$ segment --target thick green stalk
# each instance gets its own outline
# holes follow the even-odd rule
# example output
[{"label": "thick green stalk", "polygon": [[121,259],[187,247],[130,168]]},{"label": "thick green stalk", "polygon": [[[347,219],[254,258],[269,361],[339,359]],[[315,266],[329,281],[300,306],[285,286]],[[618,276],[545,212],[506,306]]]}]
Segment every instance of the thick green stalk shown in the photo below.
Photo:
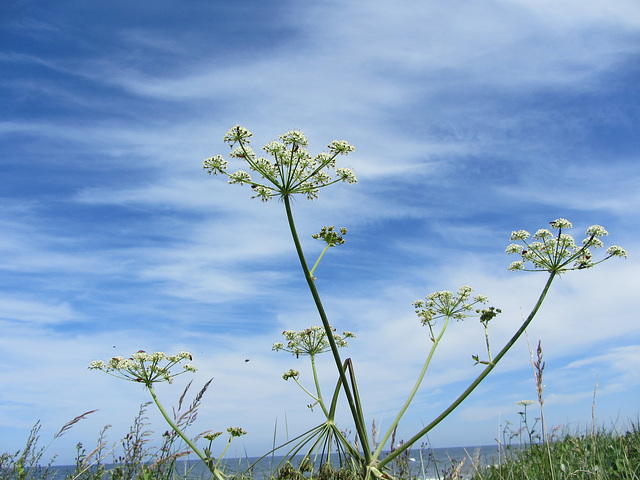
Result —
[{"label": "thick green stalk", "polygon": [[309,358],[311,359],[312,368],[317,395],[317,400],[325,416],[329,420],[333,420],[333,415],[330,416],[326,408],[322,397],[315,364],[315,359],[313,355]]},{"label": "thick green stalk", "polygon": [[224,480],[224,478],[218,469],[209,463],[209,460],[195,445],[179,428],[171,419],[167,414],[156,395],[151,385],[148,385],[147,387],[157,407],[164,418],[171,427],[187,444],[193,451],[206,465],[214,476],[219,480]]},{"label": "thick green stalk", "polygon": [[450,317],[446,317],[446,320],[440,333],[434,341],[424,365],[416,383],[407,400],[390,426],[373,455],[373,458],[377,458],[380,454],[383,448],[409,406],[417,392],[422,382],[437,347],[449,323]]},{"label": "thick green stalk", "polygon": [[333,335],[331,328],[312,276],[305,259],[304,255],[295,226],[292,213],[289,196],[283,195],[290,230],[301,265],[315,304],[323,324],[343,387],[346,395],[355,425],[356,430],[361,441],[363,448],[366,462],[368,463],[371,457],[371,452],[368,443],[368,439],[364,422],[354,401],[353,395],[349,389],[346,374],[342,366],[342,362]]},{"label": "thick green stalk", "polygon": [[537,302],[529,315],[518,330],[508,342],[502,350],[497,354],[493,360],[461,395],[446,409],[442,413],[404,444],[382,460],[380,462],[377,467],[382,468],[416,442],[437,425],[462,403],[484,379],[493,369],[502,358],[510,349],[521,336],[534,318],[543,302],[556,275],[556,272],[551,272],[546,284]]}]

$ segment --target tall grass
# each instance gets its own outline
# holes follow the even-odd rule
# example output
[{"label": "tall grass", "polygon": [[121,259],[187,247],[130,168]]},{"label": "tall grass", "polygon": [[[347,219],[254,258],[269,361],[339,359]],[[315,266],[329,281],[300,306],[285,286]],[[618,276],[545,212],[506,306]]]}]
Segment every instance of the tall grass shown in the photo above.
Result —
[{"label": "tall grass", "polygon": [[[482,466],[476,458],[453,460],[447,464],[436,465],[438,471],[435,476],[438,480],[457,480],[468,478],[461,468],[464,461],[465,471],[474,470],[473,480],[546,480],[555,479],[640,480],[640,420],[636,420],[622,433],[602,428],[586,430],[583,434],[567,433],[559,437],[552,436],[547,443],[532,443],[521,449],[519,445],[503,445],[499,465]],[[60,473],[53,465],[56,455],[45,461],[44,454],[48,447],[38,447],[40,424],[34,426],[22,450],[0,455],[0,480],[177,480],[211,478],[209,472],[192,472],[186,463],[176,461],[188,453],[164,433],[160,447],[153,447],[146,417],[147,404],[143,403],[128,434],[113,447],[107,448],[106,433],[108,426],[100,432],[95,448],[88,452],[78,443],[75,462],[67,472]],[[316,468],[303,462],[297,467],[288,462],[277,470],[263,476],[275,480],[300,480],[304,479],[325,480],[357,480],[362,478],[359,471],[347,468],[337,468],[328,463]],[[404,457],[395,464],[392,473],[397,480],[421,480],[425,478],[424,467],[421,474],[410,471]],[[227,473],[230,479],[253,480],[253,474],[240,471]],[[255,477],[262,480],[263,471]],[[426,462],[434,462],[430,457]]]},{"label": "tall grass", "polygon": [[478,468],[473,480],[504,480],[513,479],[542,480],[557,479],[640,480],[640,425],[636,420],[623,435],[602,429],[581,434],[565,434],[562,438],[545,443],[529,445],[526,449],[508,449],[503,461],[498,465],[489,466],[485,469]]},{"label": "tall grass", "polygon": [[[172,430],[162,434],[160,444],[152,441],[153,433],[149,428],[146,415],[146,411],[151,401],[141,405],[127,434],[120,440],[110,447],[107,438],[108,424],[100,431],[95,447],[88,451],[81,442],[77,444],[74,464],[63,473],[53,466],[57,456],[53,455],[49,460],[45,460],[45,453],[53,441],[63,435],[78,422],[94,411],[83,414],[66,423],[46,447],[39,447],[41,425],[38,421],[31,430],[24,447],[14,453],[5,453],[0,456],[0,480],[100,480],[164,480],[188,477],[191,472],[187,463],[177,464],[177,460],[191,453],[185,446],[181,439]],[[196,395],[194,401],[182,411],[185,397],[191,384],[187,385],[174,412],[174,421],[184,429],[191,425],[196,419],[201,400],[210,382],[208,382]],[[182,467],[178,472],[178,465]]]},{"label": "tall grass", "polygon": [[46,451],[53,441],[62,436],[77,423],[96,411],[92,410],[77,416],[73,419],[65,424],[53,437],[49,444],[45,446],[39,446],[40,434],[41,426],[39,420],[31,429],[26,442],[24,448],[14,453],[3,453],[0,457],[0,480],[15,480],[46,479],[52,475],[52,465],[56,458],[55,454],[43,467],[42,461]]},{"label": "tall grass", "polygon": [[[500,463],[483,470],[477,468],[474,480],[508,480],[512,479],[535,480],[592,479],[603,480],[640,480],[640,421],[631,424],[624,434],[618,434],[615,430],[597,429],[595,414],[596,395],[598,384],[596,380],[592,408],[592,427],[583,434],[566,433],[558,439],[554,431],[551,436],[547,433],[544,413],[543,376],[545,365],[541,341],[536,350],[532,350],[527,338],[536,386],[537,401],[540,408],[541,432],[534,435],[535,424],[529,428],[526,406],[534,402],[515,402],[524,406],[524,412],[520,412],[521,422],[524,426],[509,438],[519,438],[518,448],[513,449],[508,442],[503,442]],[[523,436],[529,440],[528,444],[522,442]]]}]

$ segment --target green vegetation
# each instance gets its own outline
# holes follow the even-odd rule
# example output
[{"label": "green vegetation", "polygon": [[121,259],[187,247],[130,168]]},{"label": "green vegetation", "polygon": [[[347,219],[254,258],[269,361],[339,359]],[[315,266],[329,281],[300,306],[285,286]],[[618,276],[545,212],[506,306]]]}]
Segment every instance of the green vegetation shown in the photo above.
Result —
[{"label": "green vegetation", "polygon": [[508,480],[512,479],[541,480],[588,479],[609,480],[640,480],[640,427],[636,421],[625,434],[618,434],[602,429],[596,432],[588,432],[582,435],[568,434],[562,438],[550,442],[530,445],[524,449],[506,449],[506,459],[494,466],[478,470],[473,480]]},{"label": "green vegetation", "polygon": [[[499,462],[494,465],[483,467],[470,451],[467,458],[452,459],[445,464],[433,465],[434,460],[427,455],[420,459],[423,473],[430,464],[436,467],[437,474],[426,475],[409,471],[409,455],[400,456],[393,466],[392,472],[397,480],[418,480],[434,478],[445,480],[473,479],[478,480],[567,480],[572,479],[623,480],[640,480],[640,422],[635,421],[622,433],[602,428],[581,433],[567,434],[546,443],[533,443],[521,448],[519,443],[501,446]],[[54,455],[45,466],[41,463],[47,447],[38,447],[40,424],[34,426],[23,449],[13,454],[5,453],[0,456],[0,480],[199,480],[213,477],[209,472],[189,470],[178,460],[190,452],[176,442],[176,435],[164,433],[160,448],[150,446],[152,432],[147,429],[145,413],[148,404],[143,404],[129,432],[116,446],[108,447],[105,434],[108,426],[99,434],[95,449],[87,453],[82,444],[78,444],[75,464],[66,473],[53,468]],[[286,462],[275,472],[243,472],[239,465],[234,471],[230,460],[225,477],[231,480],[301,480],[305,478],[319,480],[354,480],[363,478],[356,468],[338,468],[326,462],[317,469],[309,462],[303,462],[295,468],[293,463]],[[509,437],[527,440],[531,431],[520,429]],[[65,431],[83,415],[66,425]]]}]

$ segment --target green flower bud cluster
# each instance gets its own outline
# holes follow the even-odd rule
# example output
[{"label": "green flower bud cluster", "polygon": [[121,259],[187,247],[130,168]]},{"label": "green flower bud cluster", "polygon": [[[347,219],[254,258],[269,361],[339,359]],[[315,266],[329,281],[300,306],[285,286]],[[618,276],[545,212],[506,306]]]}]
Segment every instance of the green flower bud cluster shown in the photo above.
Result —
[{"label": "green flower bud cluster", "polygon": [[232,437],[239,437],[248,433],[241,428],[239,427],[229,427],[228,429],[227,427],[227,431],[231,436]]},{"label": "green flower bud cluster", "polygon": [[223,432],[210,432],[206,434],[202,437],[204,438],[210,442],[211,442],[221,435],[222,435]]},{"label": "green flower bud cluster", "polygon": [[477,295],[469,302],[473,289],[468,286],[461,286],[456,295],[449,291],[440,291],[432,293],[426,296],[424,300],[418,300],[412,304],[415,308],[415,312],[421,320],[422,325],[433,326],[438,318],[445,317],[453,318],[457,320],[463,320],[469,316],[468,312],[472,312],[474,304],[481,303],[486,303],[489,299],[484,295]]},{"label": "green flower bud cluster", "polygon": [[293,369],[291,369],[289,370],[283,374],[282,378],[286,381],[290,379],[294,379],[294,380],[298,378],[300,374],[299,372]]},{"label": "green flower bud cluster", "polygon": [[347,229],[344,227],[340,227],[340,234],[337,233],[334,226],[324,226],[318,234],[312,235],[312,238],[325,241],[328,246],[332,247],[344,244],[345,242],[343,236],[347,234]]},{"label": "green flower bud cluster", "polygon": [[174,377],[183,373],[197,371],[196,367],[191,364],[186,364],[182,365],[183,369],[180,373],[172,373],[171,369],[185,360],[191,361],[192,357],[189,352],[183,351],[175,355],[167,355],[163,352],[155,352],[149,354],[141,350],[132,355],[129,359],[119,356],[111,358],[107,363],[101,360],[92,361],[87,369],[94,370],[101,370],[113,376],[127,380],[142,383],[149,388],[152,384],[165,381],[171,383]]},{"label": "green flower bud cluster", "polygon": [[[512,262],[508,269],[512,270],[533,271],[543,271],[559,273],[571,270],[590,268],[612,257],[627,257],[627,252],[621,247],[615,245],[608,248],[604,259],[594,262],[590,248],[596,249],[604,246],[600,238],[609,234],[601,225],[593,225],[587,229],[585,238],[579,246],[571,235],[563,233],[563,229],[573,228],[571,222],[561,218],[550,223],[551,228],[559,230],[556,235],[547,229],[538,229],[532,237],[529,232],[522,230],[512,232],[510,240],[515,241],[521,241],[524,245],[512,244],[506,249],[506,253],[520,255],[522,260]],[[534,268],[525,268],[528,262],[532,264]],[[535,241],[526,241],[531,237]]]},{"label": "green flower bud cluster", "polygon": [[[297,332],[293,330],[286,330],[282,334],[287,341],[286,347],[282,342],[275,342],[272,347],[272,351],[283,351],[291,353],[298,357],[301,355],[313,356],[330,350],[330,344],[327,338],[326,332],[322,326],[314,326]],[[348,347],[347,338],[355,338],[355,334],[345,330],[342,335],[336,334],[332,334],[337,347]],[[286,379],[296,377],[297,372],[291,370],[285,374]],[[336,329],[332,328],[333,332]]]},{"label": "green flower bud cluster", "polygon": [[357,179],[353,170],[345,168],[336,168],[336,156],[347,155],[354,151],[354,147],[344,141],[333,141],[327,147],[329,152],[324,152],[312,157],[307,150],[308,141],[302,132],[293,130],[281,135],[278,141],[272,141],[262,148],[273,160],[257,156],[249,145],[252,134],[245,128],[237,125],[227,132],[223,140],[232,148],[230,157],[246,161],[250,170],[260,175],[260,180],[254,180],[250,173],[240,169],[231,173],[227,172],[228,162],[220,155],[206,159],[203,164],[203,169],[214,175],[220,174],[227,175],[231,184],[249,184],[254,192],[253,198],[259,198],[265,202],[276,196],[283,197],[301,193],[311,200],[317,198],[319,189],[340,181],[348,183],[356,183]]},{"label": "green flower bud cluster", "polygon": [[485,325],[491,320],[499,314],[502,313],[501,309],[491,306],[491,307],[483,309],[477,309],[476,311],[480,316],[480,322]]}]

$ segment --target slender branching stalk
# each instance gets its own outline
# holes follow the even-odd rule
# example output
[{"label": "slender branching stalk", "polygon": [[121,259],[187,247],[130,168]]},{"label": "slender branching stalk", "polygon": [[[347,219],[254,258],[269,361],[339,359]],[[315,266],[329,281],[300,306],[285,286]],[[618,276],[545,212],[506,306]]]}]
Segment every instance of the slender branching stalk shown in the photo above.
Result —
[{"label": "slender branching stalk", "polygon": [[394,434],[402,417],[410,405],[418,390],[421,384],[441,339],[443,336],[449,323],[449,317],[447,317],[439,334],[434,340],[427,358],[419,375],[416,383],[405,403],[398,413],[396,417],[383,437],[373,455],[374,458],[378,458],[382,452],[382,450],[392,433]]},{"label": "slender branching stalk", "polygon": [[462,403],[489,374],[498,363],[522,335],[537,313],[543,302],[550,288],[553,281],[557,274],[553,271],[549,276],[545,285],[537,301],[529,315],[517,331],[498,354],[494,358],[492,362],[484,368],[484,369],[462,394],[455,400],[439,415],[431,422],[412,437],[402,446],[379,462],[378,467],[382,468],[400,454],[407,448],[416,442],[436,426],[443,420]]}]

